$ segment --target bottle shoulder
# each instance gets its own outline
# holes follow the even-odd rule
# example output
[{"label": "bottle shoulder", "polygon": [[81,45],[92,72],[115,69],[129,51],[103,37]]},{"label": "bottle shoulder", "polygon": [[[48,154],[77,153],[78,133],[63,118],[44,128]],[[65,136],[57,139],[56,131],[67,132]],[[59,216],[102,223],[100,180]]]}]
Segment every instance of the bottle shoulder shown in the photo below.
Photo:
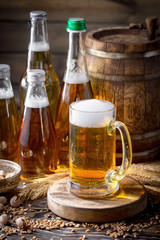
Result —
[{"label": "bottle shoulder", "polygon": [[45,69],[46,75],[46,82],[55,83],[59,84],[60,80],[59,82],[59,78],[55,70],[51,67],[49,68],[46,70]]},{"label": "bottle shoulder", "polygon": [[28,87],[27,75],[27,71],[25,71],[22,75],[20,79],[20,87],[24,88]]},{"label": "bottle shoulder", "polygon": [[71,103],[77,100],[89,99],[93,98],[92,90],[91,87],[90,82],[88,82],[80,84],[71,84],[64,82],[63,82],[60,93],[58,107],[62,106],[63,104],[68,106]]}]

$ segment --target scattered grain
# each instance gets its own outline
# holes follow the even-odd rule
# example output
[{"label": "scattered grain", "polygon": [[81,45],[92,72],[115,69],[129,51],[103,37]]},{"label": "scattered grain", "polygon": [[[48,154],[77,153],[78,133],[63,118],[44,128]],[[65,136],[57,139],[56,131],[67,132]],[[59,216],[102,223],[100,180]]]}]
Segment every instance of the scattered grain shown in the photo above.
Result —
[{"label": "scattered grain", "polygon": [[22,218],[17,218],[16,221],[15,221],[19,229],[26,229],[27,225],[25,220]]},{"label": "scattered grain", "polygon": [[7,214],[2,214],[0,217],[0,224],[5,225],[6,225],[7,221],[8,223],[8,218]]},{"label": "scattered grain", "polygon": [[1,212],[4,208],[4,206],[1,202],[0,204],[0,210]]},{"label": "scattered grain", "polygon": [[0,203],[5,204],[7,202],[7,198],[4,196],[0,196]]},{"label": "scattered grain", "polygon": [[78,239],[82,240],[85,240],[86,238],[84,234],[83,236]]},{"label": "scattered grain", "polygon": [[80,224],[77,224],[73,227],[78,228],[80,227]]},{"label": "scattered grain", "polygon": [[12,207],[16,207],[15,208],[20,206],[22,202],[22,200],[17,196],[13,196],[10,200],[10,204]]}]

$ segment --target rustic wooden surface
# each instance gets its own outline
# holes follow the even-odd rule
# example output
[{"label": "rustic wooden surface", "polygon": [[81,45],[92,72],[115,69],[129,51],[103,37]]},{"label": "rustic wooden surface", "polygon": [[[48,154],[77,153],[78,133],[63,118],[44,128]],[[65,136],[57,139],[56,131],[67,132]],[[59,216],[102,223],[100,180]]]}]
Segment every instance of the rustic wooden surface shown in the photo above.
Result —
[{"label": "rustic wooden surface", "polygon": [[119,190],[113,195],[107,197],[109,198],[101,199],[85,199],[79,198],[74,195],[68,191],[66,187],[67,185],[68,178],[62,179],[56,182],[49,188],[48,193],[48,204],[49,208],[55,213],[60,216],[74,221],[89,222],[105,222],[116,221],[131,217],[144,210],[146,206],[147,200],[147,195],[145,190],[143,186],[138,182],[132,178],[127,177],[119,182]]},{"label": "rustic wooden surface", "polygon": [[[159,30],[157,30],[157,35],[156,39],[152,41],[148,40],[146,29],[131,29],[118,27],[116,28],[106,28],[90,31],[86,37],[86,56],[89,74],[92,87],[95,98],[102,99],[112,102],[116,105],[116,119],[125,123],[131,136],[133,153],[133,162],[138,162],[150,160],[157,155],[157,152],[160,151],[160,103],[159,99],[160,85],[160,62],[159,47],[160,41]],[[121,145],[118,140],[117,145],[117,151],[119,154],[122,150]],[[144,56],[149,53],[154,55]]]},{"label": "rustic wooden surface", "polygon": [[[66,240],[70,240],[72,239],[77,240],[85,234],[85,239],[96,240],[102,240],[109,239],[107,240],[115,239],[105,234],[107,230],[111,230],[111,224],[108,228],[98,231],[91,227],[85,227],[81,224],[80,226],[74,227],[75,226],[55,229],[54,230],[36,229],[34,234],[21,234],[9,236],[6,236],[8,240],[17,240],[22,239],[22,236],[26,236],[26,239],[31,240],[34,235],[40,240]],[[28,202],[24,207],[29,208],[28,215],[25,216],[35,220],[38,219],[45,219],[43,218],[51,219],[52,217],[56,218],[57,216],[51,212],[48,208],[46,198],[33,202],[30,202],[30,207],[28,207]],[[160,215],[160,207],[158,203],[154,205],[149,201],[146,210],[141,213],[127,220],[123,221],[127,226],[131,224],[135,225],[139,223],[142,224],[146,223],[150,223],[151,221],[155,222],[155,220],[151,220],[151,218]],[[147,240],[152,239],[156,240],[160,239],[160,223],[156,223],[158,224],[153,224],[148,228],[143,229],[140,233],[139,231],[137,239],[142,239]],[[129,231],[129,236],[125,239],[135,239],[134,235],[134,231]],[[98,224],[99,228],[105,224]],[[86,229],[90,229],[90,232],[86,232]],[[125,238],[121,237],[117,239],[121,240]],[[62,219],[66,222],[71,222],[64,219]],[[122,222],[117,222],[117,225]],[[78,221],[74,223],[79,224]],[[72,232],[74,228],[75,232]]]},{"label": "rustic wooden surface", "polygon": [[[26,66],[27,52],[29,37],[29,29],[28,22],[29,12],[33,10],[45,10],[48,14],[48,31],[52,54],[53,65],[61,80],[62,81],[66,61],[68,46],[68,34],[65,29],[67,18],[80,16],[85,18],[87,23],[88,31],[99,28],[118,26],[125,26],[133,22],[137,23],[144,22],[146,17],[151,16],[156,16],[160,17],[160,0],[98,0],[84,0],[80,1],[76,0],[46,0],[41,0],[37,1],[29,0],[7,0],[0,0],[0,63],[5,63],[11,65],[11,79],[15,94],[17,106],[19,107],[19,103],[18,88],[21,74],[24,72]],[[75,233],[70,231],[74,228],[72,227],[68,227],[61,229],[55,229],[51,231],[43,230],[38,230],[33,234],[38,238],[44,240],[54,239],[55,240],[66,239],[64,240],[78,239],[84,235],[86,236],[86,239],[94,240],[114,239],[106,235],[106,229],[99,232],[91,228],[89,233],[86,233],[86,228],[83,227],[77,228]],[[125,221],[127,224],[143,222],[151,222],[150,218],[158,213],[160,216],[160,208],[159,204],[152,205],[149,201],[147,207],[143,213]],[[27,215],[34,219],[41,218],[43,219],[46,215],[48,213],[55,217],[55,215],[48,210],[46,198],[32,203],[31,204],[31,208],[35,212],[29,211]],[[150,227],[139,233],[138,239],[142,239],[146,240],[153,239],[160,239],[160,224],[158,224]],[[9,236],[5,239],[20,240],[23,234]],[[27,240],[32,239],[33,235],[25,234]],[[132,234],[126,239],[135,239]]]}]

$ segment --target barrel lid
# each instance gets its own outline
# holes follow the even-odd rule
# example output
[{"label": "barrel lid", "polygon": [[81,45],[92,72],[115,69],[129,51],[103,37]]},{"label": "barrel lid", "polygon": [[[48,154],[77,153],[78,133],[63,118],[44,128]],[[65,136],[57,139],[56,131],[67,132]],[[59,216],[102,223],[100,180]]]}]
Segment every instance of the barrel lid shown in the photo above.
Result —
[{"label": "barrel lid", "polygon": [[76,17],[78,18],[69,18],[67,24],[68,22],[67,28],[66,26],[67,31],[85,31],[86,29],[85,20],[86,19],[82,18]]},{"label": "barrel lid", "polygon": [[130,29],[127,27],[123,27],[125,28],[103,28],[91,31],[87,33],[86,38],[86,46],[89,48],[93,48],[97,50],[108,52],[129,53],[142,53],[154,50],[156,50],[158,47],[157,41],[158,42],[160,43],[160,37],[158,37],[154,40],[150,41],[149,39],[148,41],[147,30],[145,29],[141,29],[143,30],[137,29]]},{"label": "barrel lid", "polygon": [[33,18],[46,17],[47,15],[48,14],[44,11],[34,11],[30,12],[30,17],[32,18],[35,17]]}]

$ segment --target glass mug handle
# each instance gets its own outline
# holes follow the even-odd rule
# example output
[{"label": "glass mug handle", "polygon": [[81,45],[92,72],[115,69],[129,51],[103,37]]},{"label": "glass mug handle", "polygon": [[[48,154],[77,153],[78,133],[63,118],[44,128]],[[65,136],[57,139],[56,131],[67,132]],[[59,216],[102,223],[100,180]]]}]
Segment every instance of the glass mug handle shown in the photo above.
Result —
[{"label": "glass mug handle", "polygon": [[130,166],[132,162],[132,147],[130,135],[128,130],[125,124],[119,121],[114,121],[116,122],[111,121],[108,128],[108,135],[112,135],[113,130],[118,129],[120,133],[122,142],[122,152],[123,154],[122,159],[122,163],[119,169],[116,172],[114,169],[110,169],[107,173],[105,177],[107,182],[115,182],[120,180],[125,177]]}]

